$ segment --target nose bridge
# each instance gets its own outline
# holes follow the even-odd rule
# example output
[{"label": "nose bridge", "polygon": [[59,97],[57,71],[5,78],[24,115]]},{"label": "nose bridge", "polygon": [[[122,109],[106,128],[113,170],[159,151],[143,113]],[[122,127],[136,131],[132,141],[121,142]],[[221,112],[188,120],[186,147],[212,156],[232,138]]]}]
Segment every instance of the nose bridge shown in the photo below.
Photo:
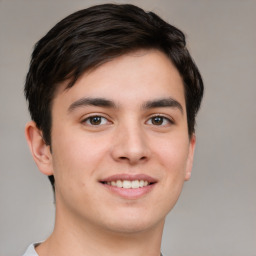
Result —
[{"label": "nose bridge", "polygon": [[131,118],[130,120],[121,124],[117,127],[113,145],[113,149],[112,153],[115,160],[122,161],[127,161],[131,164],[135,164],[139,161],[146,160],[149,156],[149,152],[150,152],[147,141],[145,131],[142,125],[137,121]]}]

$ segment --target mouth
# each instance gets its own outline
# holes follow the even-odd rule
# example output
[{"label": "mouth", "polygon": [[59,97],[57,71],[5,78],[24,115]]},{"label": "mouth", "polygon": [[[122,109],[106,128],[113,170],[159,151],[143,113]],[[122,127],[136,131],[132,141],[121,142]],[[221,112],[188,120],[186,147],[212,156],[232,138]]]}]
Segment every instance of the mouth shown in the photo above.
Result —
[{"label": "mouth", "polygon": [[134,175],[126,174],[117,174],[119,175],[114,175],[101,180],[100,181],[101,184],[110,191],[115,194],[124,198],[129,199],[136,199],[140,197],[145,195],[151,191],[157,182],[157,180],[147,175],[141,174]]},{"label": "mouth", "polygon": [[101,182],[103,184],[119,188],[130,189],[136,189],[152,185],[155,182],[150,182],[146,180],[122,180],[118,179],[118,180],[109,181],[105,181]]}]

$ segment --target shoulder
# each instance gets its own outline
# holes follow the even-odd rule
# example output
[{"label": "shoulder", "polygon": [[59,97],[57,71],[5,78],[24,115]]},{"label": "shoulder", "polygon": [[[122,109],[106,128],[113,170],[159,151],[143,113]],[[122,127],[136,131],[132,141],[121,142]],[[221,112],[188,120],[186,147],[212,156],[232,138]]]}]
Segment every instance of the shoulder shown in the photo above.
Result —
[{"label": "shoulder", "polygon": [[25,253],[24,252],[23,256],[38,256],[38,255],[35,250],[35,246],[38,244],[31,244],[27,249]]}]

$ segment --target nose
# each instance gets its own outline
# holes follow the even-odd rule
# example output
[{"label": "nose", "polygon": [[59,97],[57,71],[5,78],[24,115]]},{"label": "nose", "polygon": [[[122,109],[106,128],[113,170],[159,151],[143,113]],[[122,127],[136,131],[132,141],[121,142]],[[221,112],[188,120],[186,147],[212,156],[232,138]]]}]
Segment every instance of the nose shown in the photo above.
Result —
[{"label": "nose", "polygon": [[131,165],[135,165],[142,162],[146,162],[150,156],[150,150],[145,132],[139,125],[133,125],[129,124],[118,128],[114,137],[113,141],[111,154],[115,161],[122,162],[126,162]]}]

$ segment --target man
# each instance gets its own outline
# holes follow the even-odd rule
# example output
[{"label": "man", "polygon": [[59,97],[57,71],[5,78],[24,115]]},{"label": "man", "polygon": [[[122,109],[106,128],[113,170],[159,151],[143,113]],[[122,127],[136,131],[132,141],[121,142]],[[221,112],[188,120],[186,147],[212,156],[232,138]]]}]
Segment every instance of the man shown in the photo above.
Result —
[{"label": "man", "polygon": [[26,137],[33,157],[40,171],[49,177],[55,192],[56,204],[56,216],[54,230],[48,239],[40,244],[31,245],[24,255],[55,256],[74,255],[125,256],[138,255],[160,256],[161,239],[166,215],[174,206],[182,189],[184,181],[189,180],[191,173],[195,143],[194,127],[196,114],[199,108],[203,93],[203,83],[199,72],[186,48],[184,35],[181,31],[165,22],[153,13],[146,13],[141,9],[132,5],[105,4],[79,11],[62,20],[45,35],[35,46],[25,86],[25,94],[29,104],[29,110],[33,120],[26,125]]}]

